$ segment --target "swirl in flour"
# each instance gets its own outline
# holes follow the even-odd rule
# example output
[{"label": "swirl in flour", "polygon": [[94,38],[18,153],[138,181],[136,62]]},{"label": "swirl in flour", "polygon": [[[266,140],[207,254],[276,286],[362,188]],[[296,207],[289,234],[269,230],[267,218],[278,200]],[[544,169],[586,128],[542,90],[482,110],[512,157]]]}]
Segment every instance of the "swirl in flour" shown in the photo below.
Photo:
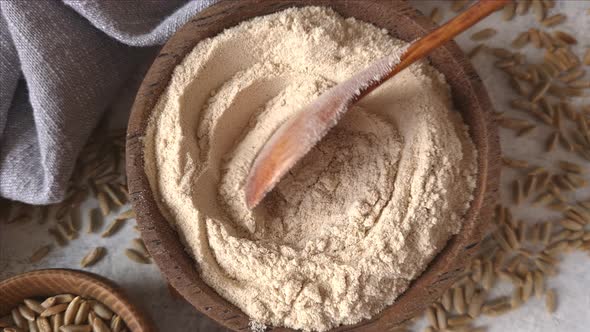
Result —
[{"label": "swirl in flour", "polygon": [[205,282],[259,323],[322,331],[341,324],[350,324],[372,316],[394,301],[425,268],[452,235],[460,230],[462,218],[468,209],[474,187],[476,152],[459,115],[452,108],[449,90],[442,75],[423,62],[412,65],[359,102],[323,140],[290,172],[254,211],[246,209],[243,187],[248,171],[259,149],[280,124],[327,89],[362,69],[381,56],[399,53],[405,44],[372,25],[352,19],[344,19],[327,8],[304,7],[253,19],[199,43],[175,70],[169,86],[160,98],[153,112],[145,139],[145,164],[151,186],[167,219],[176,227],[187,250],[196,260],[199,272]]}]

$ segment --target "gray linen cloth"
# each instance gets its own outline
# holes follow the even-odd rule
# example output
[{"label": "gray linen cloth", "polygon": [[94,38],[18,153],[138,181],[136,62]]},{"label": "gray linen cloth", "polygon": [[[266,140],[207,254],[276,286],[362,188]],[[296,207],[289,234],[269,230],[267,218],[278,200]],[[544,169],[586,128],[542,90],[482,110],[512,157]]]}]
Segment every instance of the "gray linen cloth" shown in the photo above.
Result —
[{"label": "gray linen cloth", "polygon": [[0,0],[0,197],[36,204],[47,204],[62,200],[78,154],[103,114],[120,96],[121,90],[125,90],[127,81],[151,60],[159,45],[163,44],[173,32],[199,11],[216,0],[164,0],[158,1],[134,0]]}]

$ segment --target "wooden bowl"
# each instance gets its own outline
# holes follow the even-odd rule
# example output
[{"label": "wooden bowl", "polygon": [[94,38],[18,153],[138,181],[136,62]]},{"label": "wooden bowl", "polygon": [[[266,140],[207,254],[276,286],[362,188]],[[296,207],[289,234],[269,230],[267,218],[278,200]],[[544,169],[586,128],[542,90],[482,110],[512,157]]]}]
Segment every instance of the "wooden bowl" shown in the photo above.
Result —
[{"label": "wooden bowl", "polygon": [[103,277],[83,271],[64,269],[44,269],[25,273],[0,281],[0,317],[9,314],[10,310],[27,298],[46,297],[64,293],[69,293],[97,300],[105,305],[122,318],[132,332],[156,332],[154,325],[148,316],[131,303],[123,291],[111,281]]},{"label": "wooden bowl", "polygon": [[[128,127],[127,146],[127,171],[131,198],[142,235],[148,249],[163,273],[175,289],[198,310],[224,326],[237,331],[248,330],[249,317],[222,298],[201,280],[195,266],[195,262],[184,250],[178,236],[159,211],[150,188],[144,169],[142,141],[151,112],[160,95],[168,85],[173,70],[201,39],[215,36],[225,29],[256,16],[265,15],[295,6],[314,5],[328,6],[345,17],[354,17],[388,30],[392,35],[403,40],[410,41],[423,35],[433,27],[433,22],[403,1],[270,0],[222,1],[196,15],[168,41],[151,67],[145,78],[134,103]],[[465,121],[470,126],[470,135],[478,151],[478,178],[473,201],[464,221],[462,231],[453,237],[427,268],[393,304],[371,319],[352,325],[338,327],[332,331],[385,331],[405,321],[420,313],[446,290],[457,278],[463,266],[470,261],[489,222],[497,196],[500,167],[497,129],[492,118],[492,107],[482,82],[463,53],[453,41],[431,54],[431,64],[445,75],[452,89],[455,106],[462,114]],[[276,327],[272,331],[293,331],[290,329]]]}]

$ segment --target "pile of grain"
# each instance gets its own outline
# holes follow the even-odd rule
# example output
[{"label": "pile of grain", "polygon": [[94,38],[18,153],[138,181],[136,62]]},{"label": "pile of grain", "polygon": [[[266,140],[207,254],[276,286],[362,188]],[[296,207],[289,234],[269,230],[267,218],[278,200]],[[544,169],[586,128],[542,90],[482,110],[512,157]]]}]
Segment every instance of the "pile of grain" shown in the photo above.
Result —
[{"label": "pile of grain", "polygon": [[[70,241],[74,241],[83,236],[88,239],[93,236],[110,237],[122,229],[129,219],[135,219],[135,212],[128,207],[129,199],[125,174],[125,130],[110,131],[106,136],[98,134],[107,130],[99,126],[93,139],[84,148],[77,162],[65,200],[61,203],[44,206],[31,206],[18,202],[0,201],[0,209],[5,212],[0,215],[0,222],[10,225],[19,223],[36,222],[40,228],[46,229],[50,242],[31,248],[30,263],[38,263],[48,255],[57,247],[67,248]],[[130,248],[125,250],[125,255],[134,262],[145,264],[152,262],[141,238],[136,238],[130,241]],[[108,252],[107,248],[97,246],[81,257],[80,266],[84,268],[92,266],[100,261]],[[81,216],[81,207],[87,200],[96,200],[99,206],[89,210],[87,216]],[[113,219],[108,225],[104,225],[106,218]]]},{"label": "pile of grain", "polygon": [[129,331],[122,319],[103,304],[97,301],[70,294],[62,294],[46,298],[42,300],[26,299],[19,305],[12,309],[9,315],[0,318],[0,327],[5,332],[22,332],[26,331],[35,332],[123,332]]}]

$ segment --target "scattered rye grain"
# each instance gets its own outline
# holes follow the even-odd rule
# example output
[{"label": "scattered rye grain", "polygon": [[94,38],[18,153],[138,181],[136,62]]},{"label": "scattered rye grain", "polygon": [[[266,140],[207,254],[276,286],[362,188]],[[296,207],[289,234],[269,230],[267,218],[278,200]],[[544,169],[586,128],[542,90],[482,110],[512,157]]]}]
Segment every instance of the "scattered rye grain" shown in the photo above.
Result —
[{"label": "scattered rye grain", "polygon": [[525,46],[529,43],[530,39],[530,35],[528,31],[526,31],[521,33],[512,41],[511,46],[515,48],[521,48]]},{"label": "scattered rye grain", "polygon": [[61,221],[56,223],[56,227],[59,232],[60,233],[66,238],[69,240],[74,240],[77,236],[77,235],[75,231],[71,229],[67,222]]},{"label": "scattered rye grain", "polygon": [[494,65],[496,68],[505,69],[513,67],[518,64],[517,63],[515,60],[511,59],[506,59],[504,60],[499,60],[494,63]]},{"label": "scattered rye grain", "polygon": [[107,195],[103,192],[102,191],[98,193],[97,197],[99,204],[99,206],[103,216],[107,216],[110,212],[110,206],[107,199]]},{"label": "scattered rye grain", "polygon": [[99,209],[98,208],[94,208],[88,211],[88,217],[89,221],[88,226],[87,233],[93,233],[97,231],[102,225],[103,221],[102,215]]},{"label": "scattered rye grain", "polygon": [[536,298],[541,299],[543,296],[545,292],[545,277],[543,273],[541,271],[537,270],[538,271],[534,271],[534,293]]},{"label": "scattered rye grain", "polygon": [[534,283],[532,272],[527,272],[525,278],[525,282],[523,286],[523,288],[522,297],[524,302],[528,301],[531,296],[533,291]]},{"label": "scattered rye grain", "polygon": [[466,313],[466,305],[465,300],[464,289],[461,287],[455,287],[453,290],[453,306],[456,312],[460,314],[462,314]]},{"label": "scattered rye grain", "polygon": [[521,245],[518,239],[518,237],[516,233],[513,228],[507,226],[505,227],[504,228],[504,232],[506,236],[506,239],[509,244],[511,248],[516,249],[520,248]]},{"label": "scattered rye grain", "polygon": [[556,14],[546,18],[541,22],[543,26],[548,27],[552,27],[559,24],[563,23],[567,18],[567,16],[563,14]]},{"label": "scattered rye grain", "polygon": [[510,299],[506,297],[502,297],[497,299],[496,299],[484,304],[482,308],[482,313],[491,316],[497,316],[505,313],[513,309],[511,305]]},{"label": "scattered rye grain", "polygon": [[447,324],[447,315],[443,307],[437,306],[436,309],[436,314],[437,322],[439,329],[446,329],[448,325]]},{"label": "scattered rye grain", "polygon": [[585,89],[590,88],[590,80],[577,80],[568,83],[568,87],[579,89]]},{"label": "scattered rye grain", "polygon": [[544,6],[548,9],[556,7],[555,6],[555,0],[543,0],[543,2]]},{"label": "scattered rye grain", "polygon": [[468,58],[472,59],[478,54],[485,48],[485,45],[481,43],[471,49],[467,54]]},{"label": "scattered rye grain", "polygon": [[510,117],[503,117],[499,122],[501,126],[507,128],[515,130],[520,130],[524,128],[526,128],[532,124],[528,121],[523,119],[519,119]]},{"label": "scattered rye grain", "polygon": [[546,9],[541,0],[532,0],[531,5],[531,7],[536,19],[538,22],[542,22],[545,18],[546,14]]},{"label": "scattered rye grain", "polygon": [[503,7],[502,12],[502,17],[504,21],[511,21],[514,17],[515,16],[516,4],[512,1]]},{"label": "scattered rye grain", "polygon": [[542,224],[541,231],[541,240],[542,244],[546,245],[550,243],[552,234],[553,227],[553,223],[549,222],[546,222]]},{"label": "scattered rye grain", "polygon": [[583,64],[587,66],[590,66],[590,48],[587,48],[585,54],[583,58]]},{"label": "scattered rye grain", "polygon": [[548,193],[543,193],[539,195],[533,202],[534,205],[545,205],[552,202],[554,199],[553,195],[552,195]]},{"label": "scattered rye grain", "polygon": [[509,259],[505,266],[505,270],[511,273],[514,273],[516,269],[522,258],[520,255],[516,255]]},{"label": "scattered rye grain", "polygon": [[136,214],[135,214],[134,210],[130,209],[119,214],[116,218],[117,219],[132,219],[136,218]]},{"label": "scattered rye grain", "polygon": [[500,270],[499,272],[498,270],[498,275],[500,278],[510,282],[515,286],[522,286],[524,283],[523,279],[516,275],[510,272],[502,270]]},{"label": "scattered rye grain", "polygon": [[555,53],[547,51],[544,54],[545,65],[553,66],[554,67],[558,69],[558,71],[553,71],[555,72],[551,73],[551,77],[554,77],[558,75],[558,74],[567,70],[569,66],[567,60],[564,59],[559,56]]},{"label": "scattered rye grain", "polygon": [[533,244],[536,244],[540,242],[540,238],[541,238],[540,234],[541,232],[541,228],[539,223],[537,223],[533,225],[529,228],[528,240]]},{"label": "scattered rye grain", "polygon": [[126,249],[125,251],[125,255],[131,260],[137,263],[144,264],[149,264],[151,263],[148,257],[145,256],[133,249]]},{"label": "scattered rye grain", "polygon": [[548,289],[545,295],[545,302],[546,310],[550,313],[552,313],[556,311],[557,305],[557,297],[556,293],[554,289]]},{"label": "scattered rye grain", "polygon": [[554,31],[553,36],[553,37],[560,40],[565,43],[570,45],[574,45],[578,43],[577,39],[575,37],[568,33],[560,30]]},{"label": "scattered rye grain", "polygon": [[538,127],[534,125],[530,125],[530,126],[520,129],[516,134],[517,137],[521,137],[526,136],[532,133],[532,132]]},{"label": "scattered rye grain", "polygon": [[115,219],[109,224],[107,228],[101,235],[103,238],[112,236],[114,234],[119,231],[125,222],[125,220],[123,219]]},{"label": "scattered rye grain", "polygon": [[101,185],[101,189],[107,194],[112,202],[119,207],[124,205],[123,201],[119,198],[117,194],[109,184],[103,184],[105,185]]},{"label": "scattered rye grain", "polygon": [[[513,249],[508,242],[500,230],[498,230],[494,232],[493,231],[492,236],[498,245],[504,250],[510,253]],[[483,276],[483,270],[480,264],[479,266],[479,270],[474,272],[479,272],[479,276],[474,273],[474,281],[478,282],[480,281],[482,276]]]},{"label": "scattered rye grain", "polygon": [[107,250],[103,247],[96,247],[91,250],[80,262],[80,266],[85,267],[91,266],[94,265],[103,258]]},{"label": "scattered rye grain", "polygon": [[36,263],[40,261],[47,256],[53,247],[50,243],[49,245],[45,245],[39,248],[31,255],[29,259],[29,263]]},{"label": "scattered rye grain", "polygon": [[524,160],[515,159],[503,156],[502,159],[503,164],[511,168],[521,169],[525,169],[529,167],[529,165],[528,161]]},{"label": "scattered rye grain", "polygon": [[530,196],[533,191],[533,190],[535,187],[537,178],[535,175],[531,175],[529,174],[526,179],[523,190],[523,196],[526,198]]},{"label": "scattered rye grain", "polygon": [[567,172],[575,173],[577,174],[581,174],[584,172],[584,168],[578,164],[576,163],[564,160],[560,160],[558,164],[561,169]]},{"label": "scattered rye grain", "polygon": [[524,15],[528,13],[530,4],[529,0],[517,0],[516,14],[520,15]]},{"label": "scattered rye grain", "polygon": [[470,324],[473,320],[473,318],[466,314],[461,314],[461,315],[450,317],[448,318],[447,323],[450,328],[455,327],[464,326]]},{"label": "scattered rye grain", "polygon": [[571,141],[570,140],[564,133],[560,132],[559,133],[559,141],[564,148],[568,151],[572,152],[574,151],[574,147]]},{"label": "scattered rye grain", "polygon": [[510,51],[504,48],[500,48],[496,47],[497,48],[488,48],[488,49],[495,57],[504,59],[508,59],[513,57],[513,53]]},{"label": "scattered rye grain", "polygon": [[137,250],[138,252],[147,257],[150,257],[150,255],[145,245],[145,244],[141,238],[136,238],[132,240],[132,245],[133,249]]},{"label": "scattered rye grain", "polygon": [[513,201],[515,205],[519,205],[522,202],[523,198],[523,186],[521,180],[514,180],[513,183]]},{"label": "scattered rye grain", "polygon": [[483,267],[483,273],[482,280],[481,284],[483,288],[487,291],[491,290],[494,284],[496,276],[495,275],[495,271],[494,271],[492,262],[488,259],[487,258],[484,262]]},{"label": "scattered rye grain", "polygon": [[584,225],[577,222],[573,220],[569,219],[564,219],[559,222],[559,223],[561,226],[568,230],[575,231],[579,231],[584,229]]},{"label": "scattered rye grain", "polygon": [[521,99],[515,99],[510,102],[511,107],[515,108],[516,109],[527,111],[531,111],[535,109],[538,109],[538,105],[535,104],[529,101]]},{"label": "scattered rye grain", "polygon": [[476,32],[471,35],[471,39],[475,41],[479,41],[488,39],[492,37],[497,34],[497,30],[496,30],[492,28],[486,28]]},{"label": "scattered rye grain", "polygon": [[552,41],[551,37],[547,33],[543,31],[540,31],[538,32],[543,49],[544,48],[549,51],[553,51],[555,48]]},{"label": "scattered rye grain", "polygon": [[468,309],[468,314],[470,317],[475,318],[479,316],[480,315],[483,304],[487,295],[485,292],[481,291],[475,294],[472,300],[469,304]]},{"label": "scattered rye grain", "polygon": [[436,329],[440,329],[439,328],[436,311],[437,310],[433,307],[431,306],[426,309],[426,316],[429,323],[432,326]]},{"label": "scattered rye grain", "polygon": [[472,301],[474,295],[476,290],[476,286],[475,283],[471,280],[470,280],[465,284],[464,289],[465,303],[468,304]]},{"label": "scattered rye grain", "polygon": [[519,286],[520,287],[514,287],[511,297],[510,301],[510,305],[514,308],[516,308],[520,306],[523,302],[522,296],[523,288]]},{"label": "scattered rye grain", "polygon": [[542,47],[541,38],[538,30],[533,28],[532,28],[528,30],[529,34],[529,37],[531,42],[536,48],[540,48]]},{"label": "scattered rye grain", "polygon": [[443,18],[443,14],[439,7],[434,7],[436,8],[433,8],[430,14],[430,19],[435,23],[439,25]]},{"label": "scattered rye grain", "polygon": [[67,240],[64,236],[57,228],[53,227],[52,227],[48,229],[48,232],[54,239],[59,246],[63,246],[67,245]]},{"label": "scattered rye grain", "polygon": [[78,205],[72,207],[69,213],[69,217],[68,220],[70,228],[75,231],[79,231],[81,227],[80,206]]},{"label": "scattered rye grain", "polygon": [[525,85],[518,80],[518,79],[513,76],[510,79],[510,84],[511,86],[520,96],[525,97],[529,95],[529,91],[525,86]]},{"label": "scattered rye grain", "polygon": [[559,132],[553,132],[549,137],[546,143],[546,151],[549,152],[553,151],[557,145],[557,144],[559,141]]},{"label": "scattered rye grain", "polygon": [[453,305],[452,298],[452,289],[447,289],[441,298],[440,301],[443,307],[446,311],[450,311],[452,308],[452,303]]}]

